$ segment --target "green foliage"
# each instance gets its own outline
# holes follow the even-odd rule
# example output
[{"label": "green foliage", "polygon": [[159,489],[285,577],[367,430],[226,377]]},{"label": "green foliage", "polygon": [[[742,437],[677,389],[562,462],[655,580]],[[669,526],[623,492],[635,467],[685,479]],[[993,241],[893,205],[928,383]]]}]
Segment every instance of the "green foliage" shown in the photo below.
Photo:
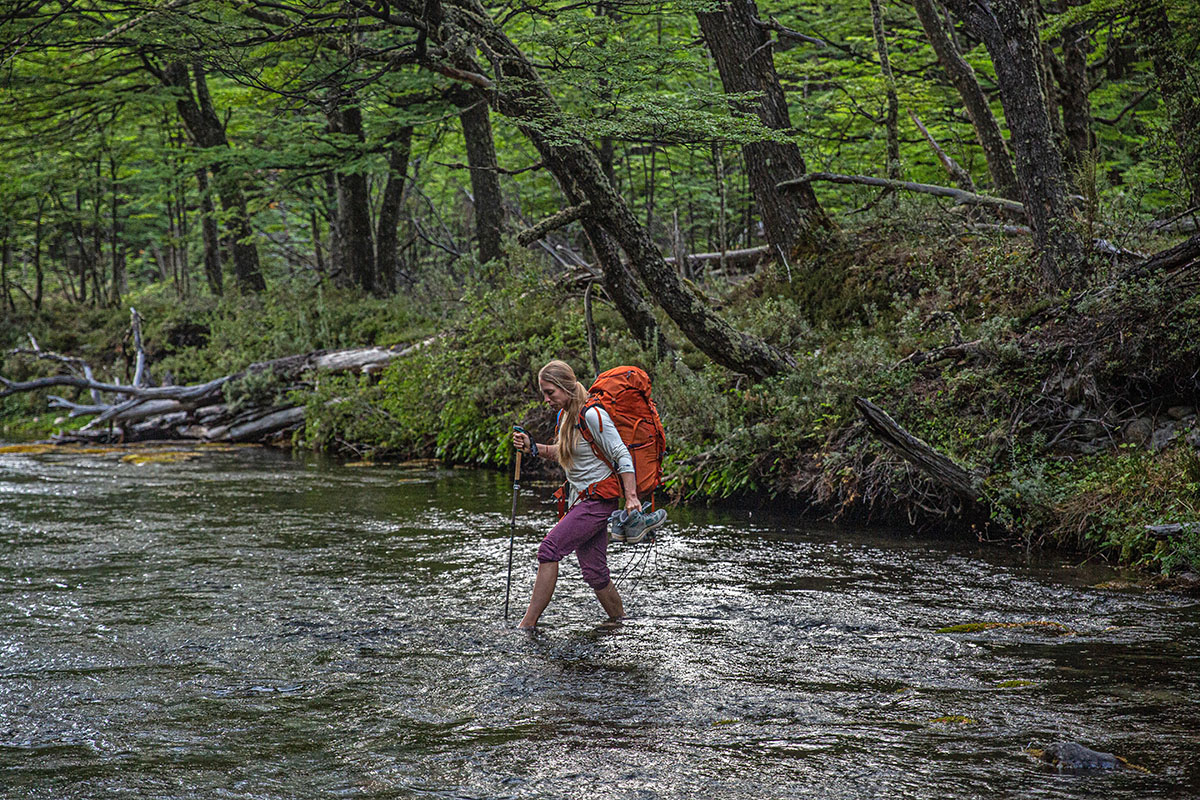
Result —
[{"label": "green foliage", "polygon": [[418,311],[415,303],[402,295],[382,300],[321,284],[311,287],[283,283],[258,296],[229,295],[217,301],[203,300],[184,306],[161,297],[140,307],[147,322],[146,339],[160,370],[172,372],[178,382],[192,382],[242,370],[253,363],[319,350],[375,345],[388,346],[412,341],[430,332],[432,307]]},{"label": "green foliage", "polygon": [[1056,514],[1051,534],[1061,540],[1110,555],[1114,560],[1154,568],[1168,574],[1200,567],[1200,531],[1186,527],[1178,534],[1158,539],[1147,530],[1147,526],[1195,521],[1200,513],[1200,457],[1191,446],[1180,443],[1157,455],[1135,446],[1125,446],[1114,451],[1057,466],[1051,490]]},{"label": "green foliage", "polygon": [[[455,463],[502,465],[512,458],[509,436],[513,424],[527,424],[539,402],[533,378],[543,363],[557,357],[582,365],[579,354],[587,349],[578,315],[572,314],[558,288],[515,256],[510,271],[496,277],[496,287],[469,289],[457,319],[461,324],[412,356],[390,366],[364,396],[354,398],[344,383],[334,382],[321,388],[309,403],[304,443],[323,448],[338,440],[360,442],[375,450],[407,457],[436,457]],[[357,424],[361,413],[354,404],[364,402],[377,405],[389,424],[375,428]]]}]

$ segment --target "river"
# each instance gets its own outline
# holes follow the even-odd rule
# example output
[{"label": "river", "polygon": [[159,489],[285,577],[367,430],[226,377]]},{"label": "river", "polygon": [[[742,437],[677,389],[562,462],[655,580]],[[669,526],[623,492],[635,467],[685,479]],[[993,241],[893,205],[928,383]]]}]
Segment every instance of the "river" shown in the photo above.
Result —
[{"label": "river", "polygon": [[[539,633],[527,636],[502,620],[512,480],[498,473],[422,466],[353,466],[252,448],[202,450],[138,464],[140,451],[0,453],[0,796],[7,798],[797,798],[1200,797],[1200,604],[1190,598],[1114,587],[1112,571],[978,544],[824,525],[763,510],[675,509],[657,544],[609,549],[630,618],[618,626],[602,626],[599,607],[570,559]],[[519,618],[533,580],[535,545],[553,518],[544,485],[522,489],[513,580],[513,620]],[[1124,757],[1141,769],[1085,774],[1059,774],[1026,750],[1067,739]],[[943,633],[952,624],[1052,622]]]}]

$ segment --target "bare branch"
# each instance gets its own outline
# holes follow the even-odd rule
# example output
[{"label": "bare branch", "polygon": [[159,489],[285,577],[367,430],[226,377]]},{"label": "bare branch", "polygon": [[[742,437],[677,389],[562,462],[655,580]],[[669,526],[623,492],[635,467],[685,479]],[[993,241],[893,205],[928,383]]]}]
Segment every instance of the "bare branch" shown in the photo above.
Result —
[{"label": "bare branch", "polygon": [[1021,214],[1026,213],[1023,204],[1015,201],[975,193],[949,187],[880,178],[871,176],[847,175],[823,172],[809,174],[796,179],[782,182],[776,185],[781,189],[786,190],[816,181],[874,186],[928,194],[950,198],[965,204],[997,206]]},{"label": "bare branch", "polygon": [[755,24],[763,28],[774,31],[782,37],[816,45],[820,47],[827,47],[827,42],[817,37],[805,34],[786,27],[779,22],[773,15],[768,22],[756,19]]},{"label": "bare branch", "polygon": [[913,111],[909,110],[910,118],[929,143],[935,154],[946,170],[963,191],[974,192],[975,186],[968,172],[954,161],[939,145],[932,135]]},{"label": "bare branch", "polygon": [[589,201],[585,201],[577,205],[569,207],[543,220],[532,227],[520,233],[517,238],[519,244],[527,246],[542,238],[548,233],[563,227],[581,218],[590,211],[591,206]]}]

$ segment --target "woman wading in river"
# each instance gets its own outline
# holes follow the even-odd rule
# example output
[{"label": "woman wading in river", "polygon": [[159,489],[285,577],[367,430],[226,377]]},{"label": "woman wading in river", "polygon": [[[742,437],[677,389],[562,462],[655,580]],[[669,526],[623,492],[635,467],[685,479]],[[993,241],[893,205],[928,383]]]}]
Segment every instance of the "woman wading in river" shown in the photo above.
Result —
[{"label": "woman wading in river", "polygon": [[664,522],[666,515],[662,510],[642,515],[634,475],[633,461],[612,420],[603,408],[591,406],[582,417],[593,439],[608,461],[599,457],[581,434],[577,424],[589,394],[567,363],[555,360],[548,363],[538,374],[539,388],[545,401],[559,412],[555,442],[537,444],[524,432],[513,433],[513,445],[522,452],[555,461],[563,467],[569,484],[568,511],[542,541],[537,554],[539,566],[529,606],[518,627],[533,629],[552,596],[557,582],[560,560],[572,552],[576,552],[585,582],[593,589],[609,619],[616,620],[624,616],[623,604],[607,565],[608,524],[610,515],[617,509],[618,500],[585,496],[588,489],[613,474],[612,463],[619,479],[629,520],[623,523],[621,539],[634,543]]}]

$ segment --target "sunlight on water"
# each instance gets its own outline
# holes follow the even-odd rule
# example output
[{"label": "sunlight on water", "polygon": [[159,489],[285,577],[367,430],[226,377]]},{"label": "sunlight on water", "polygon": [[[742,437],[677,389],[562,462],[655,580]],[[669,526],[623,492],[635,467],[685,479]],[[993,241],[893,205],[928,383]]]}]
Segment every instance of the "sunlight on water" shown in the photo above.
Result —
[{"label": "sunlight on water", "polygon": [[[998,549],[817,526],[777,515],[676,509],[655,548],[614,546],[609,558],[631,616],[620,627],[601,626],[598,606],[569,559],[541,631],[529,637],[502,621],[512,484],[504,475],[423,467],[351,467],[250,449],[166,462],[130,463],[118,453],[0,454],[0,794],[4,797],[518,797],[742,798],[961,797],[1192,797],[1200,795],[1200,608],[1191,600],[1160,594],[1094,589],[1104,572],[1014,560]],[[1084,775],[1058,774],[1031,759],[1026,746],[1073,739],[1148,769]],[[536,543],[553,518],[539,491],[523,493],[513,576],[513,618],[518,618],[532,584]],[[1059,624],[938,633],[946,625],[1035,621]]]}]

